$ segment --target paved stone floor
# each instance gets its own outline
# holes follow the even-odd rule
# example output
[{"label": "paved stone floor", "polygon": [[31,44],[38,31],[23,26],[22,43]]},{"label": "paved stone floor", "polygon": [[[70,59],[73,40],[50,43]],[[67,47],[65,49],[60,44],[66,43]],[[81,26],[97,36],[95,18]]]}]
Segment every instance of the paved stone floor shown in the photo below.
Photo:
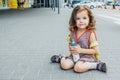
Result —
[{"label": "paved stone floor", "polygon": [[[71,11],[71,9],[61,9],[61,11],[59,15],[57,13],[57,8],[55,12],[51,9],[47,8],[34,8],[36,9],[15,10],[8,10],[0,11],[0,80],[119,80],[120,77],[118,75],[120,71],[119,69],[120,67],[120,62],[119,64],[120,56],[120,50],[118,41],[119,41],[120,39],[116,36],[118,32],[114,34],[112,34],[112,29],[111,31],[107,31],[107,28],[103,27],[105,26],[99,27],[98,34],[103,39],[100,39],[100,43],[101,59],[109,64],[108,73],[103,73],[95,70],[86,72],[84,73],[74,73],[72,69],[67,71],[61,70],[59,64],[54,64],[50,62],[50,57],[54,54],[61,54],[59,53],[66,55],[68,54],[68,49],[67,44],[66,37],[68,33],[68,23]],[[103,36],[104,32],[105,33],[107,32],[112,35],[111,36],[105,35]],[[110,42],[112,38],[113,38],[117,39],[112,42]],[[113,48],[110,47],[113,45]],[[100,26],[101,24],[97,25]],[[104,23],[106,22],[101,22]]]}]

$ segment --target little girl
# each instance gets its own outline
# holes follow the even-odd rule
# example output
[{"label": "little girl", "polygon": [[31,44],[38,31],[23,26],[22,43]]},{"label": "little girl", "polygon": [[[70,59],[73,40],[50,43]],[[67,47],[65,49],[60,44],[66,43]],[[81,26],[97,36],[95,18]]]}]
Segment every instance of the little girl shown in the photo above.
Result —
[{"label": "little girl", "polygon": [[[69,27],[70,35],[69,34],[67,41],[68,39],[69,45],[70,55],[66,57],[64,57],[60,55],[55,55],[51,57],[51,61],[54,62],[59,63],[60,61],[61,68],[65,70],[67,70],[73,68],[74,68],[75,73],[76,72],[84,72],[89,70],[94,69],[104,72],[108,71],[107,70],[106,65],[106,63],[100,62],[99,59],[99,52],[97,38],[95,32],[95,26],[96,22],[92,13],[88,7],[84,6],[78,6],[73,9],[69,23]],[[73,59],[73,54],[78,55],[79,55],[79,59],[75,62]],[[76,41],[77,45],[78,46],[74,46],[76,47],[70,45],[72,40],[74,39]]]}]

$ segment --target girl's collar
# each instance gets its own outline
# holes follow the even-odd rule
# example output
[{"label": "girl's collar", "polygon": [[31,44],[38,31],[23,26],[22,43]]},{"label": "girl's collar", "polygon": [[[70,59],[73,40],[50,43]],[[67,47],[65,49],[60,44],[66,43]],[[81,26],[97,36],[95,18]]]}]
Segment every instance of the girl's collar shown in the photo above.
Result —
[{"label": "girl's collar", "polygon": [[74,30],[74,35],[76,43],[78,43],[79,39],[83,36],[82,35],[88,30],[86,29],[82,32],[80,36],[77,36],[77,29]]}]

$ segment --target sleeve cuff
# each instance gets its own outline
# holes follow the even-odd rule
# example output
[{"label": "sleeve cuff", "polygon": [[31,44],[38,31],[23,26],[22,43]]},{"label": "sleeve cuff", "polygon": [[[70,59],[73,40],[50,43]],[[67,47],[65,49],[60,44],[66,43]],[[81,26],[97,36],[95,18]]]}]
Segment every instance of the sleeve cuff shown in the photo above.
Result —
[{"label": "sleeve cuff", "polygon": [[72,40],[69,35],[68,35],[66,39],[69,45],[70,43],[71,45]]},{"label": "sleeve cuff", "polygon": [[95,47],[93,46],[98,46],[98,42],[96,41],[92,41],[90,44],[90,48]]}]

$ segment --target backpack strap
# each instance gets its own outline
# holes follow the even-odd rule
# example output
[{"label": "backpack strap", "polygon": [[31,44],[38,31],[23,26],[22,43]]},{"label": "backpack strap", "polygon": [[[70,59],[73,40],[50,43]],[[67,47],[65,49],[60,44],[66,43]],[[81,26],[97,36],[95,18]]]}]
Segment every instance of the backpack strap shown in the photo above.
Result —
[{"label": "backpack strap", "polygon": [[[95,36],[95,38],[96,40],[97,41],[97,37],[95,32],[93,31],[91,31],[88,39],[88,43],[89,43],[91,47],[93,45],[93,41],[91,44],[90,41],[91,43],[90,39],[92,32]],[[93,55],[95,55],[95,60],[96,62],[99,61],[99,52]],[[96,42],[95,45],[98,45],[98,43]]]},{"label": "backpack strap", "polygon": [[90,34],[88,40],[89,45],[91,41],[90,40],[90,39],[92,32],[95,36],[96,42],[97,40],[97,36],[95,32],[96,31],[90,31]]}]

